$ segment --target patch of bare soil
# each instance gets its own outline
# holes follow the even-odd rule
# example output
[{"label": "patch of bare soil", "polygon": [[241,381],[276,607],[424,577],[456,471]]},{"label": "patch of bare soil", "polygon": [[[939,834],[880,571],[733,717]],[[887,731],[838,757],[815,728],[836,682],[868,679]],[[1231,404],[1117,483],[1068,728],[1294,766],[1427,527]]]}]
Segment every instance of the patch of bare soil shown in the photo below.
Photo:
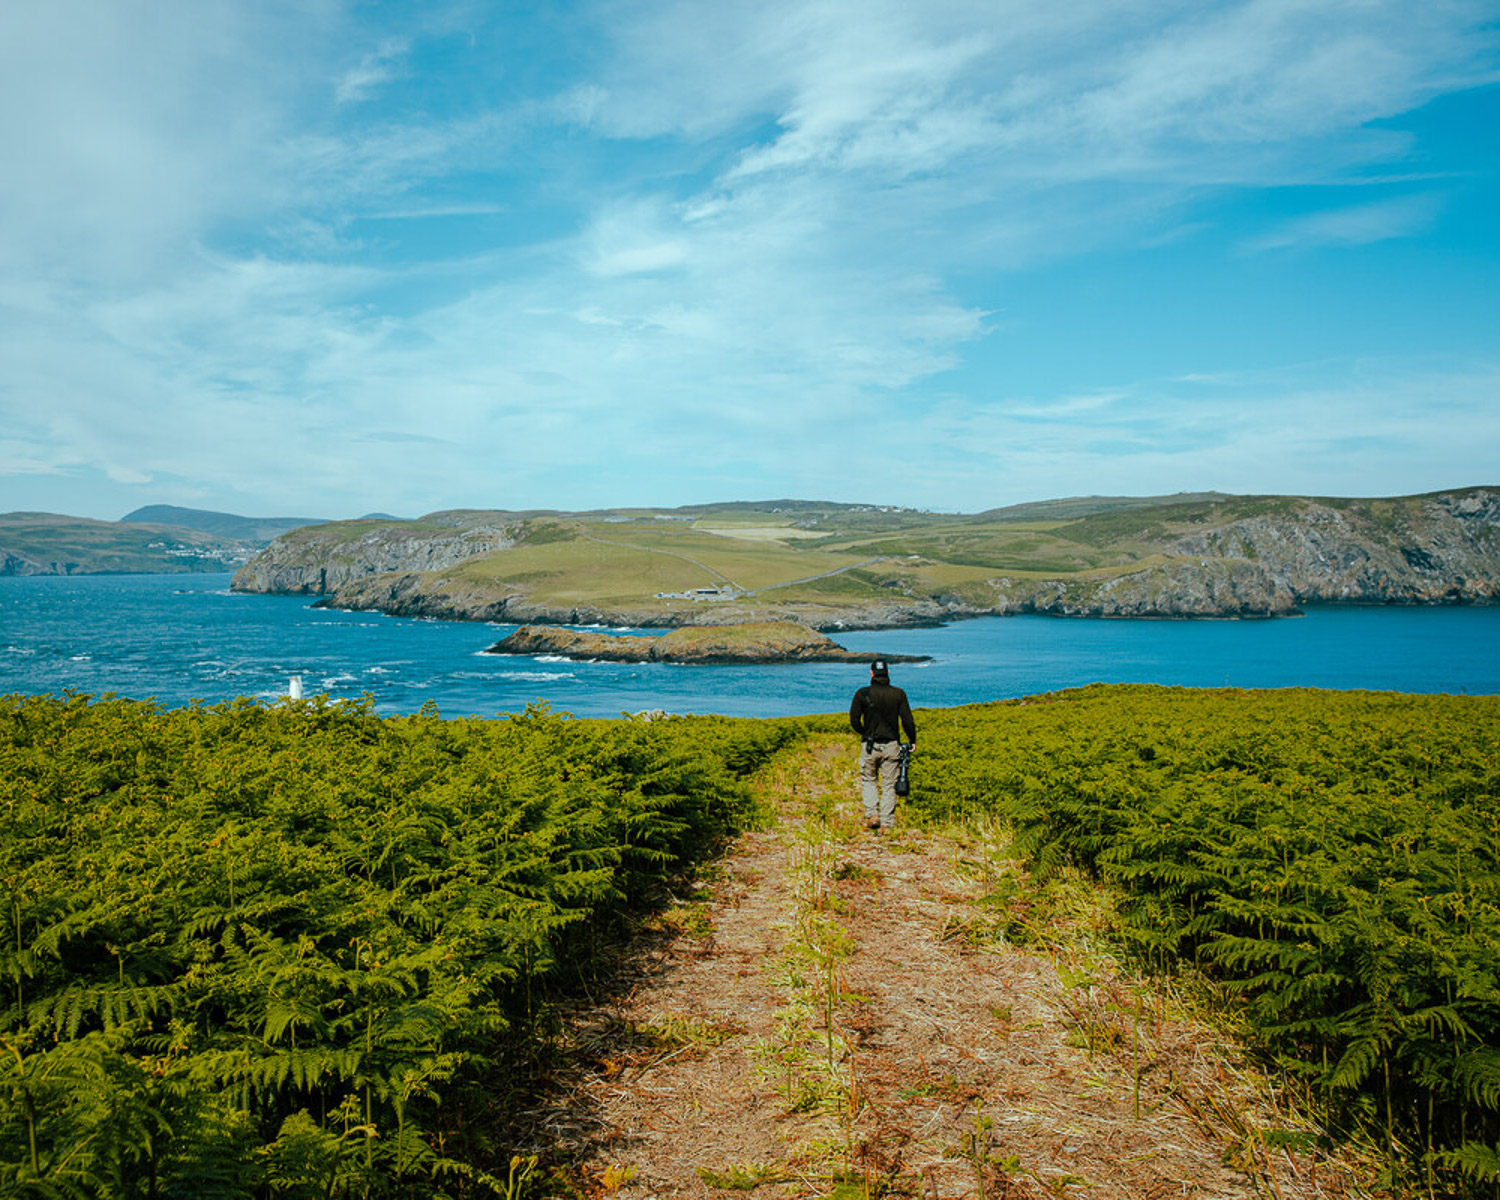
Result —
[{"label": "patch of bare soil", "polygon": [[1039,1197],[1341,1197],[1353,1194],[1352,1170],[1316,1149],[1315,1131],[1292,1118],[1225,1041],[1178,999],[1128,977],[1088,935],[1087,915],[1046,908],[1018,865],[978,834],[863,830],[855,794],[853,746],[829,738],[783,757],[759,781],[779,817],[771,828],[743,836],[723,863],[721,877],[667,914],[672,935],[625,964],[617,994],[576,1033],[581,1065],[546,1122],[567,1145],[587,1190],[641,1200],[755,1190],[763,1197],[828,1195],[861,1200],[889,1193],[939,1200]]}]

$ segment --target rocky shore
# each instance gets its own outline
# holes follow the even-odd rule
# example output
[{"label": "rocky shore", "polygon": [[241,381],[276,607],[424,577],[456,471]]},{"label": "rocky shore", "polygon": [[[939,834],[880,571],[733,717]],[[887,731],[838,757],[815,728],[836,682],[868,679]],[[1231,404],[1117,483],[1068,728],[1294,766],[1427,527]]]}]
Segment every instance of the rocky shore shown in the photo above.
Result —
[{"label": "rocky shore", "polygon": [[[732,626],[692,626],[679,628],[660,636],[631,636],[602,634],[552,627],[524,626],[489,648],[486,653],[504,655],[552,655],[574,659],[614,662],[714,665],[741,665],[830,662],[868,663],[871,654],[850,651],[807,627],[790,622],[759,622]],[[905,662],[928,661],[927,656],[887,655],[888,661]]]}]

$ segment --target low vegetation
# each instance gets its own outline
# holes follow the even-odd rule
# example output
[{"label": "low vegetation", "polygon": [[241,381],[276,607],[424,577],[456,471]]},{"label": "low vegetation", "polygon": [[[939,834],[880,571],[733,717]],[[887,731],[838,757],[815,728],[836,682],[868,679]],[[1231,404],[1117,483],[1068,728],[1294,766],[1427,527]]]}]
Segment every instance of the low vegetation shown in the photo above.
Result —
[{"label": "low vegetation", "polygon": [[1090,688],[1036,699],[922,715],[921,759],[913,774],[912,808],[937,819],[998,816],[1012,824],[1036,874],[1076,864],[1120,892],[1121,937],[1141,963],[1160,972],[1188,972],[1212,985],[1302,1102],[1328,1114],[1344,1134],[1372,1136],[1387,1156],[1387,1183],[1426,1195],[1491,1195],[1500,1174],[1500,698],[1313,691],[1211,692],[1135,686]]},{"label": "low vegetation", "polygon": [[[808,731],[841,729],[839,718],[575,721],[539,708],[498,721],[376,717],[366,705],[306,702],[179,709],[74,696],[0,700],[0,902],[7,932],[0,947],[0,1191],[23,1196],[368,1197],[546,1194],[546,1172],[500,1133],[524,1081],[546,1070],[559,988],[593,986],[598,948],[660,899],[673,875],[758,817],[745,779]],[[1478,1198],[1500,1181],[1500,698],[1313,691],[1235,692],[1129,686],[1088,688],[1016,702],[923,712],[908,817],[952,829],[1011,830],[1035,880],[1091,878],[1115,898],[1094,910],[1140,967],[1212,994],[1299,1107],[1322,1113],[1326,1129],[1378,1149],[1393,1194]],[[811,884],[785,1011],[794,1058],[768,1060],[794,1103],[849,1091],[827,1007],[843,995],[841,949]],[[964,943],[1047,938],[1042,900],[984,859],[983,923],[949,931]],[[631,1032],[643,1055],[710,1043],[714,1030],[688,1017]],[[1106,1034],[1135,1051],[1138,1028],[1080,1008],[1079,1035],[1091,1055]],[[859,883],[857,862],[794,860],[797,878]],[[751,1166],[724,1166],[712,1186],[749,1189],[767,1181]],[[677,904],[657,914],[687,928],[697,911]]]},{"label": "low vegetation", "polygon": [[162,710],[151,704],[72,697],[0,701],[0,901],[7,931],[0,954],[0,1193],[23,1196],[170,1197],[488,1195],[514,1190],[518,1168],[493,1133],[517,1080],[547,1045],[551,989],[588,976],[596,943],[659,895],[664,881],[753,815],[742,779],[795,731],[786,724],[706,718],[640,722],[572,721],[539,709],[502,721],[443,721],[433,713],[381,720],[362,704],[309,702]]}]

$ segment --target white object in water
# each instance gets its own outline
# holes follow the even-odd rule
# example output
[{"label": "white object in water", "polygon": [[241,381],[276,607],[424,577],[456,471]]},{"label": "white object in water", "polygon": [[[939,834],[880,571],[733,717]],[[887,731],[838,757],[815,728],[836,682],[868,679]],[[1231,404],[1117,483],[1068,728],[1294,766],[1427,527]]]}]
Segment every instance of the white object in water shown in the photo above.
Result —
[{"label": "white object in water", "polygon": [[290,678],[288,695],[290,699],[299,700],[303,698],[303,680],[301,675],[295,675]]}]

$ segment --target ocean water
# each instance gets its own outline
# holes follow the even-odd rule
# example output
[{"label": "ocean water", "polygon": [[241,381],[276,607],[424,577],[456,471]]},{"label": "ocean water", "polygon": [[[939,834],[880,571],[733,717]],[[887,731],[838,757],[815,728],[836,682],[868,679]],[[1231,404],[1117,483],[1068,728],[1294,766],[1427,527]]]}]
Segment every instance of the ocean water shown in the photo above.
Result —
[{"label": "ocean water", "polygon": [[[868,674],[858,665],[828,664],[726,667],[609,664],[490,656],[481,653],[515,626],[420,620],[316,609],[308,598],[233,594],[226,575],[0,577],[0,693],[111,693],[175,706],[247,696],[270,700],[286,694],[291,676],[301,675],[306,693],[354,699],[369,694],[380,713],[410,713],[433,701],[444,716],[513,713],[538,700],[577,716],[611,716],[643,710],[764,716],[842,711]],[[893,681],[906,688],[917,706],[943,706],[1021,696],[1095,682],[1140,682],[1190,686],[1367,688],[1426,693],[1500,694],[1500,607],[1416,609],[1324,607],[1297,618],[1247,621],[1080,620],[1039,617],[980,618],[931,629],[847,632],[835,639],[860,652],[930,654],[932,663],[893,666]]]}]

